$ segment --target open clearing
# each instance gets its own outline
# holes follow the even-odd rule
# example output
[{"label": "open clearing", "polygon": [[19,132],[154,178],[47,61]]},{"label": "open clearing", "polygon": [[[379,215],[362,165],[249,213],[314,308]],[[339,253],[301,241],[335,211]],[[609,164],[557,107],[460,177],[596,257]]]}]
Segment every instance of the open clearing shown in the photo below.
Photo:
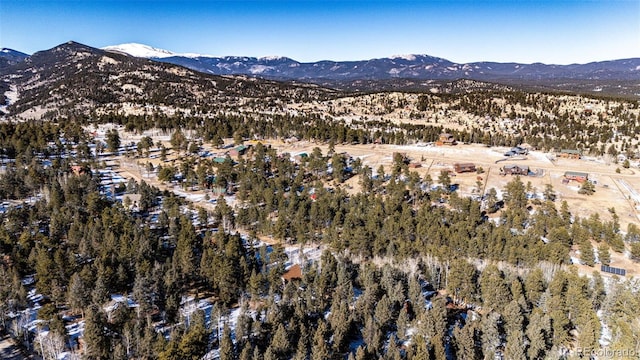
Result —
[{"label": "open clearing", "polygon": [[[458,185],[457,192],[462,196],[479,196],[494,187],[500,195],[513,176],[501,174],[501,168],[509,163],[527,167],[538,176],[521,176],[524,185],[529,183],[536,197],[541,198],[547,184],[552,185],[558,199],[556,203],[566,201],[572,214],[577,217],[585,218],[597,213],[602,220],[611,221],[613,215],[607,210],[613,207],[618,215],[622,231],[626,231],[629,223],[640,224],[638,197],[640,190],[640,170],[636,168],[626,169],[616,164],[593,158],[579,159],[556,158],[553,154],[532,151],[520,159],[504,157],[507,147],[491,147],[475,144],[459,144],[455,146],[381,145],[335,145],[335,152],[343,152],[361,159],[364,165],[370,166],[374,173],[381,164],[387,173],[393,162],[393,154],[398,152],[407,156],[413,163],[421,166],[410,170],[420,173],[421,178],[429,173],[436,184],[441,170],[451,170],[451,182]],[[133,164],[151,161],[156,166],[162,162],[157,159],[142,159],[119,162],[121,175],[138,180],[143,180],[162,189],[179,192],[190,200],[212,211],[215,205],[204,200],[205,190],[189,191],[158,182],[155,176],[147,174],[142,167]],[[329,145],[305,141],[287,142],[276,140],[262,140],[263,144],[273,147],[280,153],[288,153],[292,156],[302,153],[311,153],[315,147],[321,148],[323,154],[327,154]],[[577,194],[581,184],[575,181],[563,183],[565,171],[585,172],[596,185],[596,193],[590,196]],[[611,266],[626,268],[628,277],[640,275],[640,267],[623,254],[612,252]],[[455,163],[472,163],[484,170],[481,174],[474,172],[457,174],[453,171]],[[359,190],[359,177],[357,176],[340,185],[351,193]],[[595,269],[579,265],[579,271],[586,275],[599,268],[598,264]],[[205,150],[220,153],[225,151],[204,145]],[[168,162],[179,161],[175,153],[170,152]],[[482,191],[478,191],[478,181],[482,181]],[[230,205],[234,206],[234,198],[228,198]],[[266,237],[263,241],[274,242]],[[616,172],[620,167],[620,173]]]},{"label": "open clearing", "polygon": [[[481,178],[485,189],[495,188],[499,193],[512,178],[510,175],[502,176],[499,169],[508,164],[526,165],[533,172],[541,170],[542,176],[522,176],[522,181],[526,184],[530,181],[535,193],[541,195],[547,184],[551,184],[558,196],[558,201],[566,200],[573,215],[585,218],[596,213],[604,219],[611,220],[611,215],[605,210],[614,207],[620,218],[621,227],[625,231],[628,223],[636,223],[640,220],[633,196],[626,188],[640,191],[640,170],[622,169],[620,173],[616,173],[617,164],[607,164],[602,161],[564,159],[550,160],[551,155],[535,151],[530,152],[524,160],[509,159],[503,154],[510,149],[502,147],[489,147],[473,144],[472,145],[436,146],[356,145],[335,145],[336,152],[345,152],[352,156],[361,158],[364,164],[370,166],[374,171],[382,164],[387,172],[393,160],[393,153],[398,152],[405,154],[410,158],[412,163],[418,163],[422,166],[412,170],[424,177],[428,172],[436,183],[441,170],[453,170],[454,163],[472,163],[483,168],[484,173],[479,174],[475,172],[458,174],[452,173],[452,183],[459,185],[459,193],[463,196],[478,194],[475,190],[477,181]],[[562,181],[566,171],[584,172],[589,174],[589,179],[596,181],[596,193],[591,196],[577,194],[581,184],[574,181],[564,185]],[[302,141],[292,144],[265,141],[265,143],[277,148],[279,152],[288,152],[294,155],[304,152],[309,153],[317,146],[326,154],[328,146]]]}]

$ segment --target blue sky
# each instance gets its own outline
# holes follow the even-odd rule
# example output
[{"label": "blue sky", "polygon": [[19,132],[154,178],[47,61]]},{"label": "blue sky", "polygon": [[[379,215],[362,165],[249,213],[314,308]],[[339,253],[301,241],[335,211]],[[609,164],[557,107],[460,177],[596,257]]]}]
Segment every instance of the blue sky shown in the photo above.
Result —
[{"label": "blue sky", "polygon": [[640,0],[478,0],[474,1],[402,0],[328,0],[266,1],[213,0],[203,1],[148,0],[144,1],[103,0],[0,0],[0,46],[29,53],[50,48],[71,39],[95,47],[137,42],[172,51],[208,54],[217,56],[232,55],[256,56],[281,55],[301,61],[370,59],[400,54],[425,54],[442,57],[455,62],[489,61],[530,63],[535,62],[562,64],[640,57]]}]

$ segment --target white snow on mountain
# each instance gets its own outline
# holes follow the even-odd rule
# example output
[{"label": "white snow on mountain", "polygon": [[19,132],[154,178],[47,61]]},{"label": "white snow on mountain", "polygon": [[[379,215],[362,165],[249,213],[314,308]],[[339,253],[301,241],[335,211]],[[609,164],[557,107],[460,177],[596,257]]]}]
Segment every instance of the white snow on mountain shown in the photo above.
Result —
[{"label": "white snow on mountain", "polygon": [[169,57],[177,55],[167,50],[155,48],[147,45],[136,43],[127,43],[125,44],[116,45],[104,47],[103,46],[102,50],[111,51],[116,51],[123,52],[132,56],[138,57],[149,58],[162,58]]},{"label": "white snow on mountain", "polygon": [[402,59],[410,61],[415,61],[416,59],[416,55],[410,54],[407,54],[403,55],[395,55],[391,56],[391,59]]},{"label": "white snow on mountain", "polygon": [[274,69],[272,67],[261,65],[253,65],[249,70],[250,73],[255,74],[260,74],[268,70]]},{"label": "white snow on mountain", "polygon": [[122,52],[135,57],[150,58],[165,58],[179,56],[192,58],[203,57],[214,57],[212,56],[193,53],[176,53],[166,50],[152,47],[147,45],[136,43],[127,43],[123,44],[103,47],[101,50]]},{"label": "white snow on mountain", "polygon": [[283,60],[287,58],[283,56],[263,56],[265,57],[261,57],[257,60],[266,61],[274,61]]}]

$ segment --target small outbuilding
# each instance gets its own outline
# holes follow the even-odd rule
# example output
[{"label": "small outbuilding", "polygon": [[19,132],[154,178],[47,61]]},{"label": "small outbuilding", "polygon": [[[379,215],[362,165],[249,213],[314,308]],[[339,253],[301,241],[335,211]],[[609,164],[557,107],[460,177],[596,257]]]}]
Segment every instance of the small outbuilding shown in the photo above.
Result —
[{"label": "small outbuilding", "polygon": [[454,169],[457,173],[474,172],[476,171],[476,167],[475,164],[471,163],[455,163],[454,165]]}]

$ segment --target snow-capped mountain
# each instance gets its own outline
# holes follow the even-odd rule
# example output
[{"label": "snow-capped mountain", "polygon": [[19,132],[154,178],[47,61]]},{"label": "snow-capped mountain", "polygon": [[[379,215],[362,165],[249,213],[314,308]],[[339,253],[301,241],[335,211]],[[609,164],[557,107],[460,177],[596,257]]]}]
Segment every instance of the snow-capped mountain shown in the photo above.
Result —
[{"label": "snow-capped mountain", "polygon": [[580,80],[640,80],[640,59],[628,59],[582,64],[560,65],[483,62],[460,64],[442,58],[418,54],[396,55],[386,58],[355,61],[321,61],[309,63],[302,63],[286,57],[272,56],[259,58],[234,56],[217,57],[193,54],[179,54],[139,44],[124,44],[103,49],[123,52],[131,55],[179,65],[195,70],[211,74],[224,75],[236,74],[258,76],[282,80],[298,80],[318,82],[327,81],[379,80],[402,79],[422,79],[451,80],[463,78],[484,81],[539,81],[567,79]]},{"label": "snow-capped mountain", "polygon": [[[231,56],[217,57],[205,55],[177,53],[141,44],[131,43],[105,47],[103,51],[142,58],[181,66],[210,75],[243,75],[281,81],[296,81],[312,83],[339,89],[375,91],[389,89],[402,89],[421,90],[425,81],[452,81],[463,79],[548,91],[554,90],[617,94],[637,97],[640,92],[640,58],[636,58],[567,65],[552,65],[540,63],[529,64],[488,62],[458,63],[434,56],[413,54],[392,56],[384,58],[356,61],[332,61],[328,60],[306,63],[282,56],[251,57],[243,56]],[[25,54],[6,49],[0,52],[0,76],[10,64],[31,59]]]},{"label": "snow-capped mountain", "polygon": [[185,57],[189,58],[204,57],[208,57],[206,55],[187,53],[176,53],[166,50],[152,47],[147,45],[136,43],[124,43],[126,44],[114,45],[101,48],[102,50],[114,52],[119,52],[131,55],[132,56],[151,59],[161,59],[171,57]]}]

